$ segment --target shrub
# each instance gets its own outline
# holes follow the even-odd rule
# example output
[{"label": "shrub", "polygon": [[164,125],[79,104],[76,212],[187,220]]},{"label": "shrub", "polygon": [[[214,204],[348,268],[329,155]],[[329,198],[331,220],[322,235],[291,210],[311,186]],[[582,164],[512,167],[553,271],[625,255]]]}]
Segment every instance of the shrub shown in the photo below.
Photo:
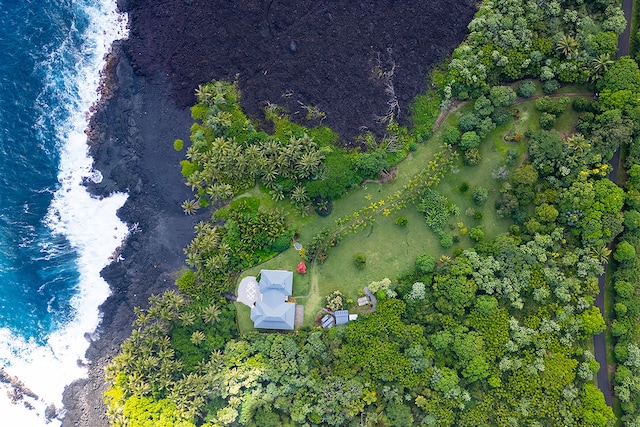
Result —
[{"label": "shrub", "polygon": [[319,216],[324,217],[328,216],[332,211],[332,199],[316,198],[313,201],[313,205],[315,210]]},{"label": "shrub", "polygon": [[481,139],[475,131],[469,131],[462,134],[459,147],[464,150],[479,147]]},{"label": "shrub", "polygon": [[474,103],[474,111],[478,116],[482,117],[486,117],[490,116],[494,108],[490,100],[483,95],[481,95]]},{"label": "shrub", "polygon": [[573,99],[572,103],[572,107],[574,111],[579,112],[593,112],[594,110],[594,102],[591,100],[587,98],[582,97],[578,97]]},{"label": "shrub", "polygon": [[616,292],[616,300],[626,300],[631,299],[634,295],[635,290],[633,284],[629,282],[619,280],[614,283],[614,288]]},{"label": "shrub", "polygon": [[505,162],[506,160],[506,164],[512,166],[516,164],[519,159],[519,154],[517,149],[512,147],[507,150],[506,157]]},{"label": "shrub", "polygon": [[453,127],[449,127],[444,131],[443,138],[444,142],[448,143],[446,144],[457,145],[460,141],[461,133],[459,129],[456,127],[451,126]]},{"label": "shrub", "polygon": [[590,112],[586,112],[580,116],[576,125],[576,130],[586,136],[591,135],[592,130],[592,126],[594,119],[594,114]]},{"label": "shrub", "polygon": [[484,239],[485,238],[485,234],[482,228],[482,226],[478,226],[473,228],[469,231],[469,237],[475,241],[478,242]]},{"label": "shrub", "polygon": [[174,150],[179,151],[180,151],[183,149],[184,145],[184,141],[181,139],[176,139],[173,144],[174,148]]},{"label": "shrub", "polygon": [[311,199],[316,197],[334,200],[340,197],[351,187],[359,183],[361,179],[356,172],[349,157],[343,153],[338,151],[334,151],[326,156],[325,165],[324,179],[311,181],[306,184],[307,193]]},{"label": "shrub", "polygon": [[501,166],[493,171],[492,170],[491,176],[495,179],[505,180],[508,176],[508,170],[506,166]]},{"label": "shrub", "polygon": [[478,149],[479,148],[471,148],[467,150],[466,150],[464,154],[464,163],[471,166],[474,166],[480,163],[482,157]]},{"label": "shrub", "polygon": [[482,220],[483,218],[483,213],[480,211],[475,211],[474,216],[473,214],[474,219],[478,220]]},{"label": "shrub", "polygon": [[480,121],[477,128],[477,132],[480,138],[485,138],[490,132],[496,128],[496,125],[491,118],[492,117],[486,117]]},{"label": "shrub", "polygon": [[571,99],[565,96],[557,99],[553,99],[547,96],[543,96],[545,97],[540,98],[535,101],[534,105],[537,110],[541,112],[546,112],[558,116],[564,113],[565,110]]},{"label": "shrub", "polygon": [[535,92],[536,90],[536,86],[534,82],[529,80],[521,83],[519,85],[517,89],[517,94],[522,97],[527,98],[531,97]]},{"label": "shrub", "polygon": [[553,79],[545,82],[544,81],[543,88],[543,92],[546,94],[550,94],[556,92],[559,88],[560,90],[560,84],[557,80]]},{"label": "shrub", "polygon": [[354,157],[353,162],[355,169],[359,172],[362,177],[375,179],[379,178],[381,172],[389,167],[385,153],[380,150],[369,153],[361,153]]},{"label": "shrub", "polygon": [[396,225],[403,227],[407,225],[408,223],[408,221],[406,217],[397,217],[395,221]]},{"label": "shrub", "polygon": [[271,246],[271,249],[276,252],[280,253],[285,251],[286,250],[290,247],[291,241],[289,235],[285,234],[284,234],[275,239]]},{"label": "shrub", "polygon": [[625,241],[621,241],[617,246],[616,250],[613,255],[615,260],[619,262],[631,261],[631,260],[635,259],[636,255],[636,251],[634,247],[629,243]]},{"label": "shrub", "polygon": [[462,193],[465,193],[469,188],[469,184],[467,182],[463,182],[459,187],[459,191]]},{"label": "shrub", "polygon": [[542,129],[547,130],[551,129],[554,125],[556,121],[556,116],[552,114],[546,112],[542,112],[539,118],[539,124]]},{"label": "shrub", "polygon": [[496,107],[496,108],[492,114],[491,117],[493,121],[497,125],[501,125],[509,121],[512,117],[512,113],[508,108],[504,107]]},{"label": "shrub", "polygon": [[356,267],[360,270],[364,269],[366,265],[366,255],[362,254],[363,253],[359,253],[354,255],[353,260]]},{"label": "shrub", "polygon": [[489,98],[494,106],[497,108],[501,107],[505,107],[511,104],[516,98],[516,94],[511,87],[507,86],[493,86],[490,90]]},{"label": "shrub", "polygon": [[458,125],[462,132],[466,132],[474,130],[477,126],[479,121],[478,117],[473,113],[467,113],[459,118]]},{"label": "shrub", "polygon": [[625,229],[630,231],[638,229],[640,226],[640,213],[636,210],[628,210],[624,212],[624,223]]},{"label": "shrub", "polygon": [[379,281],[374,281],[370,282],[367,286],[370,291],[380,297],[385,298],[385,297],[389,298],[393,298],[398,295],[392,288],[392,283],[389,278],[385,278]]},{"label": "shrub", "polygon": [[189,269],[184,269],[180,274],[180,275],[176,281],[176,284],[180,290],[182,292],[188,295],[192,295],[196,288],[197,283],[198,279],[196,273]]},{"label": "shrub", "polygon": [[543,97],[536,100],[535,99],[534,105],[535,109],[541,112],[548,112],[553,108],[553,104],[554,102],[550,97],[546,96]]},{"label": "shrub", "polygon": [[477,187],[473,192],[472,196],[474,201],[476,205],[481,206],[485,203],[488,198],[488,191],[486,188],[482,187]]},{"label": "shrub", "polygon": [[425,253],[418,256],[415,262],[415,266],[417,271],[423,274],[428,274],[433,272],[435,268],[436,263],[436,259],[431,255],[427,253]]},{"label": "shrub", "polygon": [[440,244],[443,248],[447,249],[453,246],[454,242],[453,236],[452,236],[448,234],[443,234],[445,235],[442,235],[440,240]]},{"label": "shrub", "polygon": [[494,313],[495,309],[498,307],[498,303],[497,299],[493,296],[487,295],[481,295],[476,298],[475,305],[476,309],[485,316],[489,316]]},{"label": "shrub", "polygon": [[426,287],[424,283],[422,282],[417,282],[413,283],[411,292],[406,296],[406,299],[409,300],[414,301],[418,300],[420,301],[425,299],[426,295]]},{"label": "shrub", "polygon": [[332,311],[342,310],[344,306],[344,301],[342,293],[337,290],[330,294],[326,297],[327,307]]}]

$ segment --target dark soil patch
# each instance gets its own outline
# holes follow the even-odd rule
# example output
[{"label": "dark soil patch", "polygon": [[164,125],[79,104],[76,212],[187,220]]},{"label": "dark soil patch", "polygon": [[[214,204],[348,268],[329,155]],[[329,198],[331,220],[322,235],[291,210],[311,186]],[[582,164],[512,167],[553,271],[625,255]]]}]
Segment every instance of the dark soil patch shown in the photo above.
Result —
[{"label": "dark soil patch", "polygon": [[130,54],[135,70],[149,78],[161,72],[172,86],[172,94],[180,108],[194,104],[194,90],[198,85],[214,79],[238,79],[245,111],[253,118],[260,120],[267,102],[284,106],[302,124],[317,124],[317,119],[307,121],[305,106],[316,107],[327,115],[324,122],[349,140],[366,128],[380,133],[384,127],[375,120],[387,112],[389,96],[385,91],[385,82],[378,74],[390,71],[395,63],[395,71],[392,81],[399,104],[401,120],[408,115],[407,108],[417,93],[425,91],[427,70],[453,50],[463,39],[475,9],[471,0],[436,0],[424,1],[370,0],[356,1],[278,0],[218,2],[207,0],[131,0],[127,5],[131,20]]}]

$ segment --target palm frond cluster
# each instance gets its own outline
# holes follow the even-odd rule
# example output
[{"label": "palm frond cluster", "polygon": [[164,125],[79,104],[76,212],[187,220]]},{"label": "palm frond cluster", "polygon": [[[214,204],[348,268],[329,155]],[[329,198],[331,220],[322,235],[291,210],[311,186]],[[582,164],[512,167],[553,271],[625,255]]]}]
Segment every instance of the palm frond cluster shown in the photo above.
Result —
[{"label": "palm frond cluster", "polygon": [[290,194],[294,203],[303,204],[308,201],[302,181],[319,178],[322,174],[324,155],[314,140],[307,133],[280,138],[255,130],[239,107],[237,89],[232,83],[214,82],[200,87],[197,92],[199,103],[192,110],[193,117],[201,122],[192,126],[191,144],[186,153],[187,160],[182,163],[187,182],[196,193],[196,201],[186,201],[183,207],[186,213],[193,213],[199,205],[206,205],[221,200],[227,200],[259,182],[269,188],[274,199],[279,200]]}]

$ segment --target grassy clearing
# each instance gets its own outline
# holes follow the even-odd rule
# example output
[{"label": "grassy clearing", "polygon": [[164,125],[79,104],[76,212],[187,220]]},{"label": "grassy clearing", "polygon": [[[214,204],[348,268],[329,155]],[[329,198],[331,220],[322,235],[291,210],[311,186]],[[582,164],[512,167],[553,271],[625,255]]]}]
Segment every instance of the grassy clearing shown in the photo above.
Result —
[{"label": "grassy clearing", "polygon": [[253,326],[253,322],[250,318],[250,314],[251,308],[240,302],[234,302],[237,314],[237,325],[241,335],[255,330]]},{"label": "grassy clearing", "polygon": [[[504,137],[539,129],[538,119],[540,114],[534,107],[534,100],[524,100],[512,107],[519,112],[519,120],[512,119],[492,131],[480,145],[482,159],[479,165],[471,167],[458,158],[452,172],[446,175],[436,189],[459,207],[460,214],[449,219],[445,230],[455,237],[455,245],[445,250],[439,243],[440,239],[426,224],[423,216],[413,204],[388,216],[379,215],[373,224],[360,231],[345,238],[336,246],[330,249],[326,263],[308,266],[307,275],[294,273],[294,294],[297,302],[305,305],[305,326],[312,326],[325,302],[324,297],[338,288],[348,300],[355,301],[369,282],[387,277],[393,279],[411,269],[417,256],[423,253],[429,253],[435,256],[452,255],[456,248],[473,247],[473,241],[460,230],[482,225],[487,239],[507,230],[512,221],[497,217],[495,206],[501,182],[492,177],[492,172],[505,165],[508,152],[514,152],[516,157],[507,168],[510,172],[519,166],[527,155],[526,137],[519,142],[507,142]],[[288,220],[298,228],[298,241],[305,247],[317,233],[326,228],[335,229],[335,219],[352,213],[374,202],[385,199],[399,189],[425,167],[439,149],[444,129],[457,124],[458,117],[472,110],[472,104],[468,103],[452,113],[426,143],[422,144],[397,167],[397,176],[393,181],[383,185],[372,182],[361,185],[334,203],[331,215],[322,218],[316,215],[302,216],[289,202],[274,202],[266,192],[257,187],[250,190],[247,195],[260,198],[264,206],[284,209],[288,215]],[[278,256],[243,273],[241,277],[258,274],[261,269],[285,269],[294,271],[301,259],[297,251],[291,248]],[[570,107],[558,120],[555,128],[567,135],[573,131],[578,115]],[[486,187],[490,196],[484,205],[478,207],[471,198],[475,187]],[[246,318],[238,321],[242,332],[253,329],[250,324],[248,307],[239,309],[238,316]],[[359,253],[366,255],[366,267],[360,270],[356,266],[352,258]],[[403,227],[394,223],[397,217],[407,217],[407,225]],[[468,215],[472,210],[482,212],[481,220]],[[460,188],[464,182],[470,187],[462,193]]]},{"label": "grassy clearing", "polygon": [[[324,297],[338,288],[349,299],[355,300],[362,292],[362,288],[372,281],[386,277],[393,278],[412,267],[416,257],[422,253],[429,252],[439,256],[443,251],[439,244],[439,239],[426,225],[423,217],[412,205],[387,217],[380,215],[374,224],[345,239],[337,246],[331,249],[326,262],[318,266],[311,266],[306,275],[294,274],[294,292],[297,302],[305,305],[305,325],[311,325],[324,303]],[[334,203],[332,214],[325,218],[314,215],[303,217],[287,203],[268,201],[269,196],[256,187],[250,191],[250,196],[261,198],[266,206],[289,207],[289,220],[294,222],[299,230],[299,241],[303,246],[309,243],[315,234],[325,228],[334,228],[336,218],[352,213],[374,201],[383,199],[402,187],[407,181],[421,170],[438,148],[433,138],[428,144],[422,146],[399,165],[397,179],[384,185],[370,182],[361,186]],[[256,275],[262,269],[283,269],[294,270],[301,259],[296,250],[291,248],[274,258],[245,271],[241,276]],[[352,257],[357,253],[363,253],[367,258],[366,268],[358,271]],[[408,226],[402,227],[395,224],[395,219],[401,216],[408,218]]]}]

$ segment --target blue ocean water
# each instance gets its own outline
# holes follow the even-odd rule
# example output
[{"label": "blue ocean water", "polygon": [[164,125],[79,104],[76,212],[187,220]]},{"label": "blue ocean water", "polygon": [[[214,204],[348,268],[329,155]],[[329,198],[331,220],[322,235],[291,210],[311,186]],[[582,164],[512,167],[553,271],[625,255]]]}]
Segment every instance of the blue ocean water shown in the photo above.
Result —
[{"label": "blue ocean water", "polygon": [[[88,159],[85,133],[89,108],[98,98],[99,75],[108,47],[113,40],[126,36],[126,18],[116,12],[115,0],[0,0],[0,366],[40,397],[13,405],[4,401],[4,393],[0,393],[0,411],[4,421],[21,421],[23,426],[49,425],[43,417],[43,408],[51,404],[60,407],[63,387],[86,372],[78,365],[88,345],[85,334],[93,332],[98,322],[98,307],[108,295],[108,287],[98,274],[129,231],[116,217],[116,211],[124,202],[126,195],[117,195],[101,200],[92,198],[81,185],[82,178],[96,176]],[[35,408],[27,412],[23,403]],[[0,383],[0,388],[10,389],[6,384]]]},{"label": "blue ocean water", "polygon": [[89,23],[80,6],[69,1],[45,0],[28,1],[2,0],[0,4],[0,49],[4,57],[0,64],[0,181],[0,325],[27,339],[32,338],[42,344],[50,332],[73,315],[70,300],[77,286],[79,276],[76,265],[77,255],[65,237],[55,233],[43,222],[55,193],[59,186],[58,175],[61,140],[57,126],[69,118],[69,106],[77,95],[65,79],[83,55],[82,35]]}]

